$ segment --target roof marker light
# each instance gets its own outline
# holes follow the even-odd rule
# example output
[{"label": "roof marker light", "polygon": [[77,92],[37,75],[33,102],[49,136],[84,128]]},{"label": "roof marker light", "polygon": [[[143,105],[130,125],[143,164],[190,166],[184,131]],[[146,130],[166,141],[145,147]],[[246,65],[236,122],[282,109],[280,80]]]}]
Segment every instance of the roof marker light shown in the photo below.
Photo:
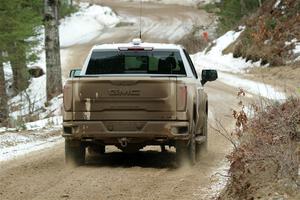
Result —
[{"label": "roof marker light", "polygon": [[135,45],[139,45],[143,42],[142,41],[140,38],[136,38],[132,40],[132,43]]},{"label": "roof marker light", "polygon": [[120,52],[121,51],[152,51],[153,49],[153,47],[145,47],[135,46],[133,47],[120,47],[118,48]]}]

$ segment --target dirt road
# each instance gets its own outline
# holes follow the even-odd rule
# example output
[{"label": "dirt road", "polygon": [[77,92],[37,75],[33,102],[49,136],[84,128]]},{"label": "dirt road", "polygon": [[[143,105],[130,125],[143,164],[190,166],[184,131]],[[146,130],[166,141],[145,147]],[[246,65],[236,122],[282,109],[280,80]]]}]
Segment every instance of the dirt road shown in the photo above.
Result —
[{"label": "dirt road", "polygon": [[[43,199],[133,199],[205,199],[212,194],[209,188],[213,183],[210,178],[220,166],[224,165],[225,154],[230,150],[230,145],[222,136],[218,135],[209,128],[209,151],[195,167],[184,166],[176,169],[174,162],[174,148],[163,154],[154,148],[149,148],[137,154],[126,155],[111,147],[108,148],[109,153],[101,157],[88,157],[86,165],[81,167],[73,168],[66,167],[64,163],[64,150],[63,143],[53,148],[34,153],[15,160],[1,163],[0,170],[0,200],[19,199],[25,200],[34,199],[38,200]],[[162,23],[177,19],[183,23],[194,20],[193,16],[208,20],[210,16],[201,11],[189,7],[148,4],[143,17],[154,25],[144,31],[146,41],[173,41],[168,33],[160,38],[150,32],[155,28],[169,31],[168,26]],[[222,120],[225,125],[229,127],[233,123],[230,114],[230,109],[236,105],[236,90],[219,82],[207,84],[206,89],[209,95],[210,112],[209,123],[214,126],[213,119],[215,117]],[[70,58],[68,64],[64,64],[65,74],[71,68],[80,66],[89,49],[94,43],[103,42],[123,42],[134,37],[125,32],[135,29],[131,26],[108,29],[105,34],[88,44],[74,46],[66,50]],[[136,3],[120,4],[108,0],[102,1],[94,1],[111,7],[120,15],[137,19],[138,12]],[[204,19],[203,24],[208,22]]]},{"label": "dirt road", "polygon": [[[108,147],[110,153],[101,157],[88,157],[86,165],[76,168],[67,168],[64,163],[64,150],[63,143],[54,148],[30,154],[23,158],[1,164],[0,173],[0,199],[4,200],[7,199],[34,199],[38,200],[43,199],[143,199],[207,199],[211,191],[208,189],[212,183],[210,178],[223,163],[225,154],[230,150],[230,145],[223,138],[209,129],[209,153],[202,157],[201,161],[193,167],[185,166],[181,168],[176,168],[174,163],[174,149],[164,154],[159,153],[154,147],[138,154],[128,155],[119,152],[114,148]],[[211,113],[222,119],[225,124],[229,124],[231,121],[229,105],[236,101],[235,95],[236,91],[217,82],[211,84],[207,87],[207,91],[210,95],[210,103]],[[213,125],[212,120],[210,116],[210,124]]]}]

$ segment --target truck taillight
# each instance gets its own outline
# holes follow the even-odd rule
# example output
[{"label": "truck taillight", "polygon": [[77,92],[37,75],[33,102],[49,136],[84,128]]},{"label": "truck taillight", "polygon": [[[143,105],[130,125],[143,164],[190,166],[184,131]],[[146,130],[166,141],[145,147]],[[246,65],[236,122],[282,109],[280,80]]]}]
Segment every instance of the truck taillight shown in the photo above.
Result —
[{"label": "truck taillight", "polygon": [[184,111],[186,110],[187,96],[187,86],[183,85],[179,85],[181,86],[178,86],[177,93],[177,111]]},{"label": "truck taillight", "polygon": [[67,82],[64,86],[63,93],[63,98],[64,110],[67,111],[71,111],[72,109],[72,86],[71,84]]}]

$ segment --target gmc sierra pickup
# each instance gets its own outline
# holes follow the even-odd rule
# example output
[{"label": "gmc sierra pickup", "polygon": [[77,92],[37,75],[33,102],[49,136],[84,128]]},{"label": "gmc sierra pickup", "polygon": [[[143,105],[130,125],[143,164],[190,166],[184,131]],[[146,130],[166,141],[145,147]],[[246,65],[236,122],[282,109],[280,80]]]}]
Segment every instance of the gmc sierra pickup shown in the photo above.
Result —
[{"label": "gmc sierra pickup", "polygon": [[189,159],[192,164],[196,163],[197,155],[207,142],[207,129],[208,99],[203,87],[206,82],[216,80],[218,76],[216,70],[202,70],[201,77],[199,77],[190,57],[186,50],[181,46],[170,44],[143,43],[138,38],[129,43],[119,44],[105,44],[93,47],[86,60],[82,70],[71,70],[69,79],[65,83],[64,90],[63,137],[65,137],[65,155],[67,163],[74,162],[77,166],[85,162],[86,147],[89,152],[105,153],[105,145],[114,145],[125,152],[131,152],[138,151],[148,145],[159,145],[164,150],[166,146],[175,146],[176,154]]}]

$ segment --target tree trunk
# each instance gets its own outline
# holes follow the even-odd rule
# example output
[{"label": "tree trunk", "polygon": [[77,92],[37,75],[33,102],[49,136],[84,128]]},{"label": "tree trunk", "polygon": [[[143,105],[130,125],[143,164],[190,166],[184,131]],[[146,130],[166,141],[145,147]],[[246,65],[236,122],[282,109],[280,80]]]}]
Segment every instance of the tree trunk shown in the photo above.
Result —
[{"label": "tree trunk", "polygon": [[260,0],[258,0],[259,4],[259,7],[263,6],[262,5],[262,1]]},{"label": "tree trunk", "polygon": [[241,15],[245,15],[246,13],[246,5],[244,0],[240,0],[241,14]]},{"label": "tree trunk", "polygon": [[26,63],[26,52],[24,48],[20,45],[16,43],[14,43],[14,44],[10,46],[8,54],[9,54],[11,66],[12,66],[13,78],[13,90],[17,93],[18,93],[26,89],[29,85],[29,81],[30,77],[28,71]]},{"label": "tree trunk", "polygon": [[[6,89],[5,80],[3,65],[2,59],[0,57],[0,123],[2,126],[6,126],[8,121],[8,110]],[[1,50],[0,53],[2,53]]]},{"label": "tree trunk", "polygon": [[59,0],[44,0],[44,15],[45,37],[46,64],[47,72],[46,74],[47,78],[46,84],[47,88],[47,100],[49,101],[54,97],[62,93],[62,82],[61,71],[60,48],[59,38],[58,19],[58,14]]}]

